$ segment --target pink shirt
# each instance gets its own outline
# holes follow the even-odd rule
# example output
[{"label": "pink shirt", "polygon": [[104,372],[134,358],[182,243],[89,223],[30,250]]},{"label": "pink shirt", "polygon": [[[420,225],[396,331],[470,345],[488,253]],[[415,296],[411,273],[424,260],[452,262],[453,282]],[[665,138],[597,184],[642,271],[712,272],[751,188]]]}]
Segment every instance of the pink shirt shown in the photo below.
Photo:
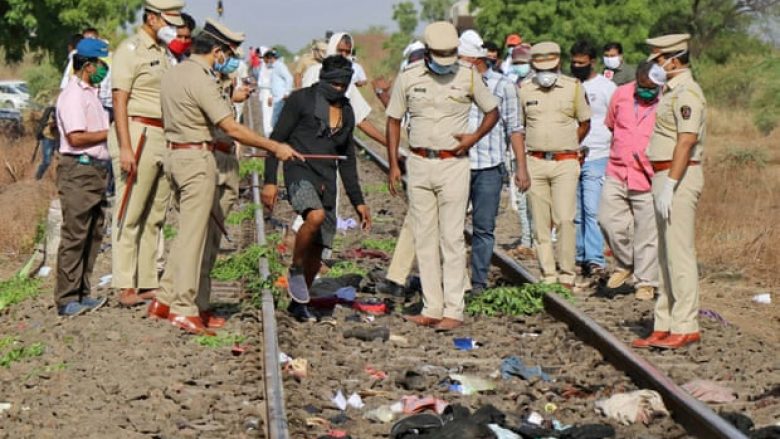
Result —
[{"label": "pink shirt", "polygon": [[77,148],[69,144],[67,134],[80,131],[87,132],[95,132],[109,129],[109,117],[102,105],[98,95],[99,89],[89,85],[74,76],[60,94],[57,100],[57,121],[61,138],[59,150],[61,154],[72,155],[86,154],[96,159],[103,160],[110,160],[106,141],[86,148]]},{"label": "pink shirt", "polygon": [[[644,192],[651,190],[652,167],[646,155],[646,150],[655,125],[657,101],[650,105],[634,97],[635,87],[636,82],[630,82],[617,88],[610,102],[605,124],[613,133],[612,141],[606,175],[627,184],[629,190]],[[641,163],[638,163],[633,154],[637,153]]]}]

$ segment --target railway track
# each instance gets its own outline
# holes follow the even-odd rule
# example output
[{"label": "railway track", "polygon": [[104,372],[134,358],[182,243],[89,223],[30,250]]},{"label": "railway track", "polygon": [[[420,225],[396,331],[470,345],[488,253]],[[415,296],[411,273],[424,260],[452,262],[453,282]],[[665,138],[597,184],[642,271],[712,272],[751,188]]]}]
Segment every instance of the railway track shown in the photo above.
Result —
[{"label": "railway track", "polygon": [[[566,324],[578,337],[599,351],[603,357],[616,368],[626,373],[636,384],[659,392],[676,420],[690,434],[705,439],[736,439],[747,438],[742,433],[703,404],[689,395],[651,363],[634,352],[612,334],[564,299],[553,293],[545,297],[545,310],[555,319]],[[273,299],[269,291],[262,291],[264,381],[265,393],[265,433],[267,438],[290,438],[290,431],[286,415],[283,384],[279,361],[280,355],[276,317]],[[492,261],[501,271],[504,278],[519,283],[533,283],[538,281],[529,270],[501,251],[495,249]],[[383,156],[360,139],[356,139],[357,145],[367,158],[384,172],[388,171],[388,164]],[[248,125],[257,131],[259,120],[256,100],[246,106]],[[261,208],[256,211],[256,240],[258,244],[265,244],[265,230]],[[259,176],[252,174],[253,200],[260,207],[259,190]],[[262,276],[268,276],[268,263],[262,260],[258,262],[258,269]],[[467,228],[466,236],[469,240],[472,234]]]}]

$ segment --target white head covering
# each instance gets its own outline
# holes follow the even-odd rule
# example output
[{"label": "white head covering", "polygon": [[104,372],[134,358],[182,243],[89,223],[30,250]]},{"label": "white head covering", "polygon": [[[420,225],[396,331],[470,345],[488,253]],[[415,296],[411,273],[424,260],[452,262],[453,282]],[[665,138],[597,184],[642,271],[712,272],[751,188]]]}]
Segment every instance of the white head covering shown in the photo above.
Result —
[{"label": "white head covering", "polygon": [[353,48],[354,50],[354,40],[351,35],[345,32],[339,32],[333,34],[329,40],[326,51],[326,57],[333,55],[338,55],[337,50],[337,46],[344,36],[348,36],[352,42]]},{"label": "white head covering", "polygon": [[423,49],[425,49],[425,45],[420,41],[416,40],[411,43],[404,48],[403,53],[403,58],[408,58],[411,53],[418,50]]},{"label": "white head covering", "polygon": [[483,41],[479,34],[472,30],[467,30],[460,36],[459,40],[458,55],[463,56],[477,58],[482,58],[487,56],[487,51],[483,46]]}]

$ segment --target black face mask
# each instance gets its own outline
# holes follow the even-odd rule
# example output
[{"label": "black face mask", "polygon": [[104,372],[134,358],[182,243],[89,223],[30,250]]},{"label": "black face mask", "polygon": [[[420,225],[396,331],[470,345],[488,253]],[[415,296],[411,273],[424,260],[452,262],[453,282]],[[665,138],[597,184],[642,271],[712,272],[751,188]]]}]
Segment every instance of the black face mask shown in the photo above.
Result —
[{"label": "black face mask", "polygon": [[345,99],[346,89],[342,90],[338,90],[331,84],[322,80],[318,82],[318,92],[322,94],[325,99],[330,103],[336,103]]},{"label": "black face mask", "polygon": [[572,63],[570,66],[571,72],[573,76],[583,82],[589,78],[591,74],[592,70],[592,65],[588,64],[585,66],[580,67],[576,66]]}]

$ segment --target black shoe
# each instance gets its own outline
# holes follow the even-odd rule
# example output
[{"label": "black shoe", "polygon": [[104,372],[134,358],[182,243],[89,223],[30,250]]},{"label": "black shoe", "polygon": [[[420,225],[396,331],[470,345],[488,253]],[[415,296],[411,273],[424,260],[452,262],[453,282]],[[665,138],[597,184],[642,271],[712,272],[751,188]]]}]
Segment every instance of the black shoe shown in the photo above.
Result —
[{"label": "black shoe", "polygon": [[398,284],[394,282],[387,279],[385,279],[378,282],[375,289],[377,293],[382,294],[388,296],[392,298],[396,301],[405,301],[406,298],[404,286]]},{"label": "black shoe", "polygon": [[287,311],[298,321],[304,323],[316,322],[317,318],[311,311],[308,306],[292,301],[288,307]]}]

